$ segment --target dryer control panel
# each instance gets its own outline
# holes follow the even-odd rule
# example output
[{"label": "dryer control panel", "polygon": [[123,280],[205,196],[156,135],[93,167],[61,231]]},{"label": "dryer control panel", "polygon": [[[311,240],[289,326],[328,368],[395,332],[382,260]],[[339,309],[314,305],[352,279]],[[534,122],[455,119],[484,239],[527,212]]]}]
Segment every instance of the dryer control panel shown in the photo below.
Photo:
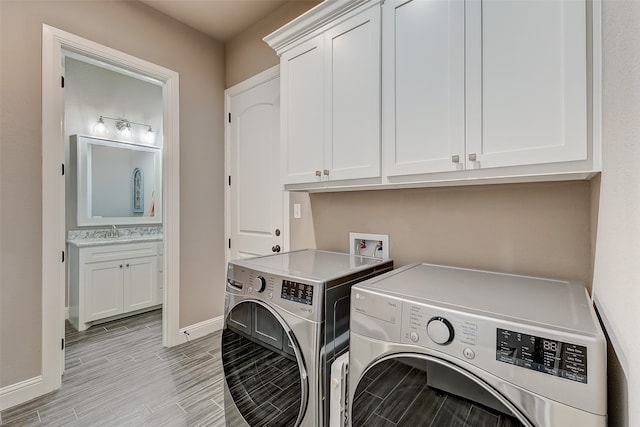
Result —
[{"label": "dryer control panel", "polygon": [[292,280],[292,278],[259,271],[240,266],[229,264],[227,274],[227,281],[226,288],[227,294],[256,299],[286,310],[294,314],[309,320],[322,321],[322,293],[318,290],[322,285],[310,281],[306,282],[300,279]]}]

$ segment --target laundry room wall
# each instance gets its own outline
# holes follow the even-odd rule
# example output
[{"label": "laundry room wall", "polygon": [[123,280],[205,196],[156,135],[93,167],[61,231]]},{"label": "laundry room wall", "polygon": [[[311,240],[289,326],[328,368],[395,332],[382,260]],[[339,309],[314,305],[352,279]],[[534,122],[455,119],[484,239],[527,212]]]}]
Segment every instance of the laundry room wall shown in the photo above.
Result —
[{"label": "laundry room wall", "polygon": [[180,193],[180,328],[215,318],[223,314],[224,264],[224,192],[222,184],[224,165],[224,46],[206,36],[137,1],[117,1],[1,0],[0,5],[0,119],[2,123],[0,130],[0,202],[2,207],[0,221],[0,280],[0,390],[41,375],[42,339],[42,196],[41,125],[42,121],[41,66],[42,23],[47,24],[178,72],[180,76],[180,149],[181,180]]}]

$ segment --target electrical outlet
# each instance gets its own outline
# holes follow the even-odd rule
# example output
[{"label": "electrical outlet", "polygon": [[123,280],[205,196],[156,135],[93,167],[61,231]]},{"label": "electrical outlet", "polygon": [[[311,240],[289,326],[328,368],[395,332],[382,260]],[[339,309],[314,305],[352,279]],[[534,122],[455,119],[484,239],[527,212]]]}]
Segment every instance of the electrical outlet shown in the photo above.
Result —
[{"label": "electrical outlet", "polygon": [[349,232],[349,240],[350,254],[387,259],[389,258],[389,236],[380,234],[363,233]]}]

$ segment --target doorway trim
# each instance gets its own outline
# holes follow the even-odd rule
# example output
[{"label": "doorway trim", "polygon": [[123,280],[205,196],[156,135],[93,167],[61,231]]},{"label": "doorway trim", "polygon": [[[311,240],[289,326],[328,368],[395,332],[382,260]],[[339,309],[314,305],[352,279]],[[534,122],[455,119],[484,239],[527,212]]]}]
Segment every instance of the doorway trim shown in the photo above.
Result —
[{"label": "doorway trim", "polygon": [[70,51],[162,81],[163,111],[163,157],[162,161],[163,195],[164,270],[165,274],[163,309],[163,345],[170,347],[179,343],[180,234],[179,127],[179,73],[50,26],[43,23],[42,30],[42,362],[41,381],[36,381],[28,387],[34,397],[61,387],[62,363],[61,340],[64,336],[65,278],[65,263],[61,262],[61,254],[65,249],[66,238],[65,233],[64,179],[61,173],[61,166],[64,162],[64,96],[60,81],[63,75],[62,60],[62,50]]}]

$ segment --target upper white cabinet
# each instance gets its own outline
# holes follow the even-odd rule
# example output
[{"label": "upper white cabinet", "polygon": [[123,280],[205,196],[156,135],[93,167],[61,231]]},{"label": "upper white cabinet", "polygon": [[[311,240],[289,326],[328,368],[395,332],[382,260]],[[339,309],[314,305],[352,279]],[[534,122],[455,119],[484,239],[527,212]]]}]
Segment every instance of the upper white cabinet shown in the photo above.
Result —
[{"label": "upper white cabinet", "polygon": [[324,3],[266,38],[281,57],[281,135],[285,184],[315,183],[380,177],[380,29],[380,2],[354,1]]},{"label": "upper white cabinet", "polygon": [[325,1],[264,39],[281,55],[281,122],[285,188],[290,190],[365,189],[485,183],[585,179],[600,171],[600,3],[583,0],[375,0]]},{"label": "upper white cabinet", "polygon": [[424,174],[422,180],[453,180],[469,178],[502,178],[596,171],[598,167],[589,130],[588,77],[590,72],[587,45],[587,2],[572,0],[523,0],[411,1],[389,0],[383,4],[383,139],[386,173],[390,182],[403,182],[402,175],[442,173],[436,177]]}]

